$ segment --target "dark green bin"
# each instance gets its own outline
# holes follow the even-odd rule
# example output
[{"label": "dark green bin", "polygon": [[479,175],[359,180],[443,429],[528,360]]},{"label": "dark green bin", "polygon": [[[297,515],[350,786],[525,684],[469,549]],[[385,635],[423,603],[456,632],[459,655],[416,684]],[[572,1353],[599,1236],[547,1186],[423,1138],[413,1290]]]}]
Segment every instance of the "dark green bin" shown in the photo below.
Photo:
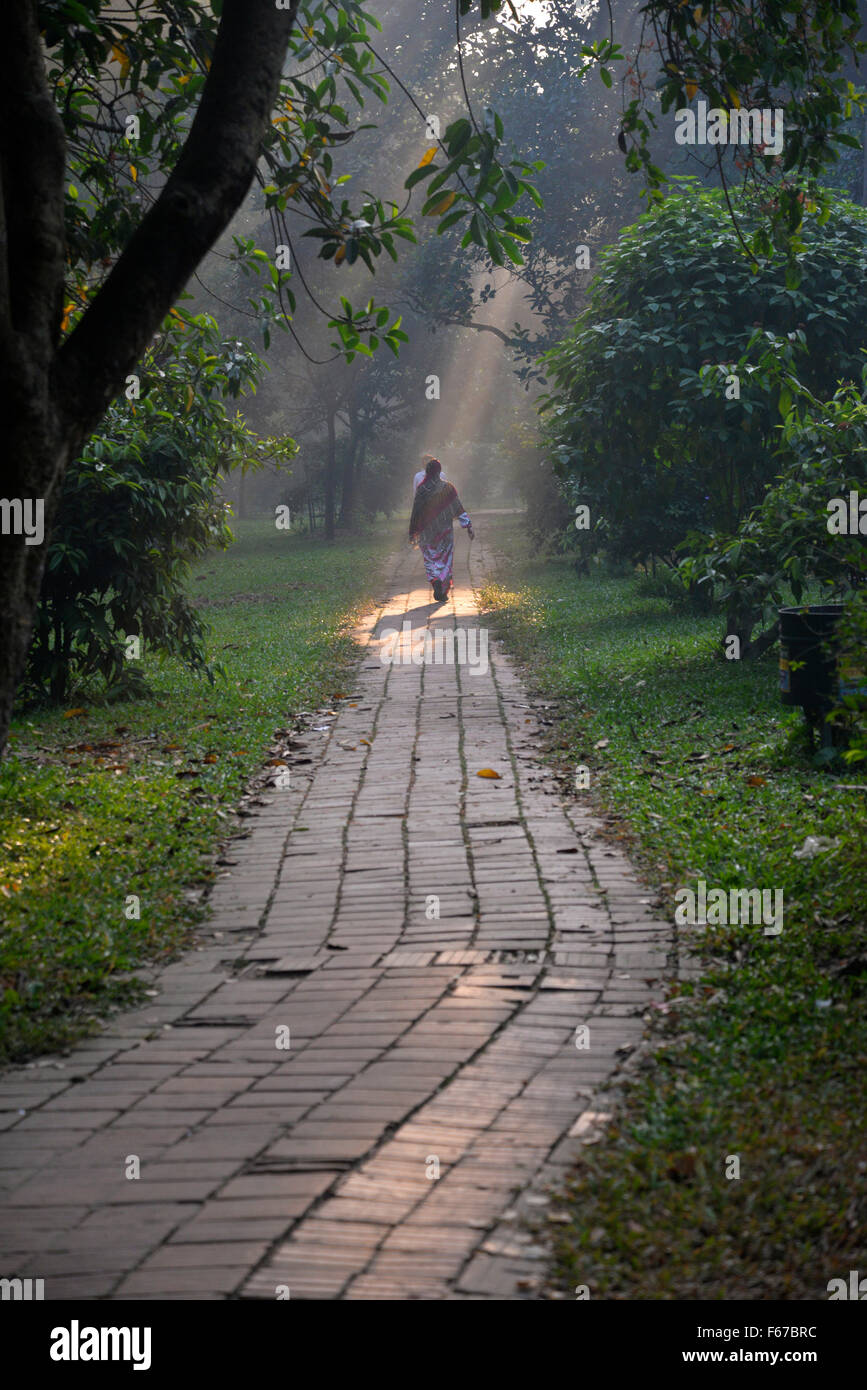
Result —
[{"label": "dark green bin", "polygon": [[783,704],[803,707],[806,712],[817,717],[827,712],[834,702],[837,692],[835,632],[844,608],[841,603],[780,608],[780,697]]}]

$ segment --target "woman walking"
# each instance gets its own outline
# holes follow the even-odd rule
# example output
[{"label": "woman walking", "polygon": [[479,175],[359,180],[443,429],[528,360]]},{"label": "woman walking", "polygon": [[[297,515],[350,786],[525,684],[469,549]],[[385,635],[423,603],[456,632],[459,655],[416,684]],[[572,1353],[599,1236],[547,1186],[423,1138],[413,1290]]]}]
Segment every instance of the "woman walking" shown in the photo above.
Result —
[{"label": "woman walking", "polygon": [[441,478],[441,462],[431,457],[426,464],[424,481],[416,488],[409,529],[410,541],[418,544],[421,548],[428,580],[432,583],[435,602],[444,602],[452,585],[454,540],[453,533],[453,520],[456,515],[462,527],[468,531],[470,541],[475,537],[470,519],[464,510],[454,486]]}]

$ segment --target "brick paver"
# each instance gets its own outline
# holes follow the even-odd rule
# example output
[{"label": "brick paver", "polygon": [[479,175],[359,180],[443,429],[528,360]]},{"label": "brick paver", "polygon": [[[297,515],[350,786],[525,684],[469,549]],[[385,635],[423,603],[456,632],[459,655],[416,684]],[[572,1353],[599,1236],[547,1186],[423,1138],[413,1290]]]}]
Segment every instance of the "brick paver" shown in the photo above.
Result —
[{"label": "brick paver", "polygon": [[[0,1079],[0,1246],[3,1274],[44,1278],[46,1298],[274,1298],[288,1286],[291,1298],[529,1298],[537,1292],[544,1253],[519,1217],[539,1213],[573,1156],[606,1123],[605,1089],[641,1036],[645,1008],[660,996],[673,931],[654,916],[626,858],[602,838],[590,813],[564,801],[538,761],[539,725],[522,681],[492,642],[487,672],[455,663],[384,665],[379,658],[383,628],[478,629],[474,591],[487,565],[482,518],[470,566],[461,534],[453,602],[433,607],[417,550],[396,557],[387,600],[358,633],[367,649],[351,691],[329,712],[310,717],[290,746],[291,786],[269,790],[212,894],[213,915],[198,947],[153,977],[154,999],[72,1053],[8,1072]],[[589,1047],[576,1048],[576,1028],[587,1025]]]}]

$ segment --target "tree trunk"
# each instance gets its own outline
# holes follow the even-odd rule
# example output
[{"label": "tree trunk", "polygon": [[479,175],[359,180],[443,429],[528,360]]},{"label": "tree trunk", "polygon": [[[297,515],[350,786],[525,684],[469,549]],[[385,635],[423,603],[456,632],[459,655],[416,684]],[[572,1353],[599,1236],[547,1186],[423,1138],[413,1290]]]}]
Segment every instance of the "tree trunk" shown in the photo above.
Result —
[{"label": "tree trunk", "polygon": [[775,622],[755,639],[750,641],[744,654],[755,659],[759,658],[775,644],[779,637],[779,621]]},{"label": "tree trunk", "polygon": [[44,503],[43,543],[28,545],[23,535],[0,534],[0,608],[5,630],[0,649],[0,756],[6,747],[14,697],[24,669],[53,522],[67,465],[97,424],[204,255],[227,226],[251,185],[261,144],[279,88],[282,65],[299,0],[283,11],[270,0],[225,0],[210,70],[185,145],[161,192],[72,334],[59,346],[66,264],[64,229],[65,138],[46,80],[36,0],[18,0],[4,15],[4,40],[0,54],[0,382],[4,404],[0,422],[0,457],[7,461],[0,490],[5,498]]},{"label": "tree trunk", "polygon": [[370,432],[369,430],[364,432],[361,436],[357,453],[354,463],[354,501],[361,491],[365,458],[367,450]]},{"label": "tree trunk", "polygon": [[342,472],[340,522],[341,526],[348,527],[352,525],[354,511],[355,493],[355,459],[358,447],[358,436],[354,434],[344,456]]},{"label": "tree trunk", "polygon": [[335,413],[330,409],[327,416],[327,450],[325,474],[325,495],[324,532],[326,541],[333,541],[335,537],[335,501],[336,479],[336,446]]}]

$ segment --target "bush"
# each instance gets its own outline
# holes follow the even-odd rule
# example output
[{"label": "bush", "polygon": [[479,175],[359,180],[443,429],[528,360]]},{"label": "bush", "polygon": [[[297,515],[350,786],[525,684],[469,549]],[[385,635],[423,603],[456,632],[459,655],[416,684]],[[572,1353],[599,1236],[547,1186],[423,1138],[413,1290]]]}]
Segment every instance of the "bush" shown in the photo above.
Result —
[{"label": "bush", "polygon": [[[678,567],[686,582],[706,587],[726,612],[726,633],[739,636],[742,654],[762,650],[775,636],[779,606],[801,602],[817,594],[821,601],[852,600],[867,575],[867,557],[862,536],[829,532],[830,502],[858,490],[867,451],[867,408],[855,386],[841,387],[827,404],[809,394],[790,372],[785,375],[787,411],[778,456],[785,466],[761,501],[733,534],[692,535],[684,545],[690,552]],[[849,640],[858,644],[854,627]]]},{"label": "bush", "polygon": [[[689,180],[683,192],[661,201],[603,253],[588,307],[569,336],[543,359],[555,384],[543,406],[549,450],[558,475],[595,503],[594,515],[607,523],[606,545],[637,563],[653,555],[676,561],[678,544],[692,531],[732,533],[759,501],[777,468],[778,384],[760,365],[772,344],[803,349],[802,382],[820,400],[832,396],[841,378],[859,379],[867,334],[867,210],[835,197],[828,218],[806,214],[798,257],[799,283],[781,252],[756,269],[743,252],[720,191],[701,191]],[[742,195],[735,209],[746,232],[762,221],[762,211]]]},{"label": "bush", "polygon": [[27,695],[56,702],[65,701],[73,684],[98,675],[113,693],[141,691],[144,683],[133,660],[145,645],[178,656],[192,669],[212,674],[204,659],[204,625],[182,588],[191,560],[212,546],[228,545],[227,507],[217,496],[222,473],[237,464],[291,455],[292,441],[261,443],[247,430],[240,416],[230,417],[224,399],[253,388],[263,365],[252,351],[237,341],[221,342],[216,322],[207,316],[185,317],[175,311],[140,367],[140,395],[111,405],[102,427],[68,471],[48,555],[24,687]]}]

